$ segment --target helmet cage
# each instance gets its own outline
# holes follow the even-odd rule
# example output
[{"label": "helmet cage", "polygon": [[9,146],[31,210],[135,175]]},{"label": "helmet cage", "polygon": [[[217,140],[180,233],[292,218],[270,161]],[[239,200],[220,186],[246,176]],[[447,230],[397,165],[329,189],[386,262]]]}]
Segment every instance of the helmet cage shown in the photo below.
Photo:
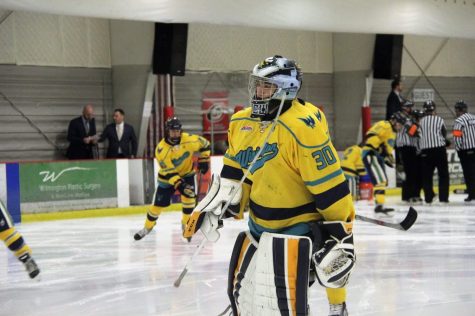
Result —
[{"label": "helmet cage", "polygon": [[252,116],[262,117],[268,114],[271,114],[277,110],[280,102],[271,102],[271,100],[283,101],[292,100],[296,98],[301,85],[301,73],[299,68],[294,61],[285,58],[280,56],[276,56],[268,58],[254,67],[249,80],[248,90],[250,99],[249,102],[252,107]]}]

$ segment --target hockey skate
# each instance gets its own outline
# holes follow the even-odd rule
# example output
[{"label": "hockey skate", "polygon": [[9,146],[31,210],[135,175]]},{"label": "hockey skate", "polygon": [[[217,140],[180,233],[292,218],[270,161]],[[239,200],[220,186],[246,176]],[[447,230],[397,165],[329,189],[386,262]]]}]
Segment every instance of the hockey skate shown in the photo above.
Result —
[{"label": "hockey skate", "polygon": [[376,214],[377,213],[381,213],[388,214],[390,212],[392,212],[396,210],[392,208],[385,208],[383,205],[379,204],[381,205],[377,205],[374,210]]},{"label": "hockey skate", "polygon": [[423,205],[423,199],[419,197],[411,197],[409,200],[409,204],[412,205]]},{"label": "hockey skate", "polygon": [[466,203],[475,204],[475,198],[468,196],[470,197],[465,198],[464,201]]},{"label": "hockey skate", "polygon": [[348,316],[348,312],[346,307],[346,303],[344,302],[341,304],[330,304],[330,309],[329,316]]},{"label": "hockey skate", "polygon": [[151,228],[149,231],[148,229],[144,227],[145,228],[143,228],[134,235],[134,239],[137,241],[142,239],[143,238],[151,232]]},{"label": "hockey skate", "polygon": [[23,255],[19,258],[20,260],[24,265],[27,272],[28,273],[30,278],[33,279],[39,275],[40,271],[36,263],[30,255],[31,254],[27,254]]}]

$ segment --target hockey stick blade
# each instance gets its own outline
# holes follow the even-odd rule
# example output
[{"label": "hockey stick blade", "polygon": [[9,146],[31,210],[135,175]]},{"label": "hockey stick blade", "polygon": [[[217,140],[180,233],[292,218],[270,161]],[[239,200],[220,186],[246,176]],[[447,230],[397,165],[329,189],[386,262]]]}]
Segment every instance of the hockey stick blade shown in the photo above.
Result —
[{"label": "hockey stick blade", "polygon": [[186,266],[180,275],[174,283],[174,285],[177,289],[180,285],[182,280],[186,274],[188,270]]},{"label": "hockey stick blade", "polygon": [[468,191],[465,189],[454,189],[453,192],[455,194],[468,194]]},{"label": "hockey stick blade", "polygon": [[382,226],[391,228],[399,230],[405,231],[409,230],[416,221],[418,216],[418,214],[416,210],[412,207],[411,206],[408,212],[408,213],[402,222],[398,223],[391,223],[376,219],[371,218],[356,214],[355,218],[359,220],[375,224]]}]

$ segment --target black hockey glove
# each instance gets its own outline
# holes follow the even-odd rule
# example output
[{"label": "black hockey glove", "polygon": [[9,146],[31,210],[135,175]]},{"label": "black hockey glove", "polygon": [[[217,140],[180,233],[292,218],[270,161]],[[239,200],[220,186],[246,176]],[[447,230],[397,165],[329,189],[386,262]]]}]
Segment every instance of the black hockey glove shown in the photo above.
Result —
[{"label": "black hockey glove", "polygon": [[195,198],[196,196],[195,192],[194,187],[188,184],[182,179],[180,179],[174,184],[175,189],[178,189],[181,194],[189,198]]},{"label": "black hockey glove", "polygon": [[384,157],[384,162],[388,167],[393,168],[394,168],[395,161],[393,156],[390,154],[388,154],[388,155]]},{"label": "black hockey glove", "polygon": [[450,147],[452,143],[450,139],[446,138],[445,140],[446,144],[445,146],[448,147]]},{"label": "black hockey glove", "polygon": [[206,174],[209,169],[209,162],[198,162],[198,170],[199,170],[201,174]]}]

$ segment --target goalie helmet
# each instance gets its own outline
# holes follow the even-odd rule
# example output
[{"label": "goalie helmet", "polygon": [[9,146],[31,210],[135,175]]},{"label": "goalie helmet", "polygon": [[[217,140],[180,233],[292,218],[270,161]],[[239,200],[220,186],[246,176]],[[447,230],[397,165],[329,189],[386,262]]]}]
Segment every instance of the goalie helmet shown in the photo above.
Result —
[{"label": "goalie helmet", "polygon": [[[181,122],[177,117],[173,117],[168,119],[165,123],[165,127],[166,139],[167,142],[172,145],[176,145],[180,143],[181,138],[182,126]],[[179,133],[173,133],[176,135],[171,135],[170,131],[179,131]]]},{"label": "goalie helmet", "polygon": [[252,107],[252,116],[264,119],[270,116],[275,115],[282,100],[286,101],[290,101],[296,98],[302,82],[302,75],[300,67],[294,61],[278,55],[267,58],[260,63],[255,65],[250,76],[248,89],[250,98],[250,103]]}]

